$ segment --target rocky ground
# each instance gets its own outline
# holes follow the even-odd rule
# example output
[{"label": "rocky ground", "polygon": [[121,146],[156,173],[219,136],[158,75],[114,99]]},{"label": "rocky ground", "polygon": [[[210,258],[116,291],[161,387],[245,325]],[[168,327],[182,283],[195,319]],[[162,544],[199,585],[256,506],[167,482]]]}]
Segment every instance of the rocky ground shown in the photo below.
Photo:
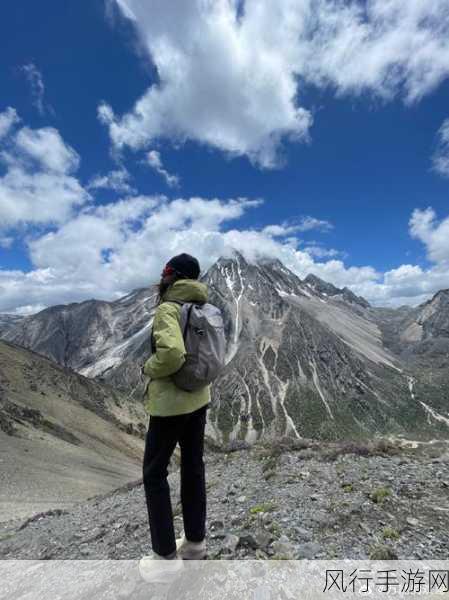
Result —
[{"label": "rocky ground", "polygon": [[[208,488],[208,538],[209,558],[228,558],[407,559],[447,559],[449,552],[449,444],[443,442],[407,447],[391,442],[327,444],[303,440],[294,442],[278,442],[274,445],[260,445],[221,453],[209,447],[206,456]],[[133,559],[151,551],[143,489],[140,483],[136,482],[107,495],[94,498],[67,511],[53,511],[23,522],[12,522],[0,524],[0,557],[27,559]],[[177,533],[182,527],[176,458],[170,476]]]}]

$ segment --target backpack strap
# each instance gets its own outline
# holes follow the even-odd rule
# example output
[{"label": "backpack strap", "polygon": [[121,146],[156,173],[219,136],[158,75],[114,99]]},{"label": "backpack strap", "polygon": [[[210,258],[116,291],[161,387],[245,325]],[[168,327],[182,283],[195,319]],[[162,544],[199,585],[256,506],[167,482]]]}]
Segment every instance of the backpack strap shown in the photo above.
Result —
[{"label": "backpack strap", "polygon": [[[154,333],[153,328],[154,330],[154,324],[151,328],[150,338],[151,348],[151,352],[153,355],[156,351],[156,345],[154,337]],[[164,302],[169,302],[177,304],[181,306],[181,308],[184,303],[184,302],[176,300],[169,300],[171,301],[166,301]]]},{"label": "backpack strap", "polygon": [[[194,302],[190,302],[190,306],[189,307],[186,320],[184,327],[183,334],[183,339],[185,339],[186,334],[190,319],[191,312],[193,307]],[[185,304],[189,303],[189,302],[185,302],[177,300],[169,300],[166,302],[171,302],[180,305],[181,307]]]},{"label": "backpack strap", "polygon": [[185,325],[183,333],[183,338],[185,339],[186,334],[189,323],[192,310],[193,306],[193,303],[191,303],[189,307]]}]

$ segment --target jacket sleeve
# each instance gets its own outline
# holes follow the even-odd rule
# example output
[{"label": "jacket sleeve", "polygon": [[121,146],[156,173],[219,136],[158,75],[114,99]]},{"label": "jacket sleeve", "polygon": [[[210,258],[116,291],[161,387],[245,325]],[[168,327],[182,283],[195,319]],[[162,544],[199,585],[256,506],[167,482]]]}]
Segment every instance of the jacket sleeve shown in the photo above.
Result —
[{"label": "jacket sleeve", "polygon": [[158,307],[154,319],[153,328],[153,332],[156,350],[144,365],[144,373],[152,379],[156,379],[168,376],[175,373],[181,368],[185,361],[186,351],[180,325],[179,311],[176,305],[165,302]]}]

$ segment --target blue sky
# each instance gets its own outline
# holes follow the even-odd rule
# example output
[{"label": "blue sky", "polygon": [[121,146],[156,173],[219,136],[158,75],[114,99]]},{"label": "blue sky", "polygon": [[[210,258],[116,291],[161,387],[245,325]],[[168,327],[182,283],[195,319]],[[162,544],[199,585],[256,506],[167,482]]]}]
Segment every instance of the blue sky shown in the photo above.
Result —
[{"label": "blue sky", "polygon": [[[0,311],[29,312],[48,305],[93,297],[112,298],[157,278],[162,263],[172,254],[186,250],[198,255],[204,267],[234,246],[252,259],[261,253],[279,257],[302,277],[311,271],[338,285],[347,285],[376,304],[417,304],[449,283],[449,9],[444,1],[408,0],[312,3],[307,0],[244,3],[240,14],[232,1],[217,0],[215,4],[130,0],[104,0],[31,3],[19,0],[3,7],[0,82],[0,178]],[[314,36],[306,29],[314,23]]]}]

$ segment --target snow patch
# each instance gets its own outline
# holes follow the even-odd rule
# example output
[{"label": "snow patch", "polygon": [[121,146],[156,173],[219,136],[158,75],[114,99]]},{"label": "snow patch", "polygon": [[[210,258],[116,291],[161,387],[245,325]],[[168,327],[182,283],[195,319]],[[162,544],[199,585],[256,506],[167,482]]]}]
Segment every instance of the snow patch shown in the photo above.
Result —
[{"label": "snow patch", "polygon": [[430,417],[431,417],[438,421],[443,423],[447,426],[449,426],[449,418],[442,415],[423,402],[421,400],[420,403],[428,413],[429,419],[429,423],[430,421]]},{"label": "snow patch", "polygon": [[323,391],[321,389],[318,375],[316,369],[316,365],[313,361],[309,361],[309,363],[313,373],[312,378],[313,378],[313,382],[317,391],[323,402],[329,415],[333,420],[335,418],[334,417],[329,405],[325,398]]}]

